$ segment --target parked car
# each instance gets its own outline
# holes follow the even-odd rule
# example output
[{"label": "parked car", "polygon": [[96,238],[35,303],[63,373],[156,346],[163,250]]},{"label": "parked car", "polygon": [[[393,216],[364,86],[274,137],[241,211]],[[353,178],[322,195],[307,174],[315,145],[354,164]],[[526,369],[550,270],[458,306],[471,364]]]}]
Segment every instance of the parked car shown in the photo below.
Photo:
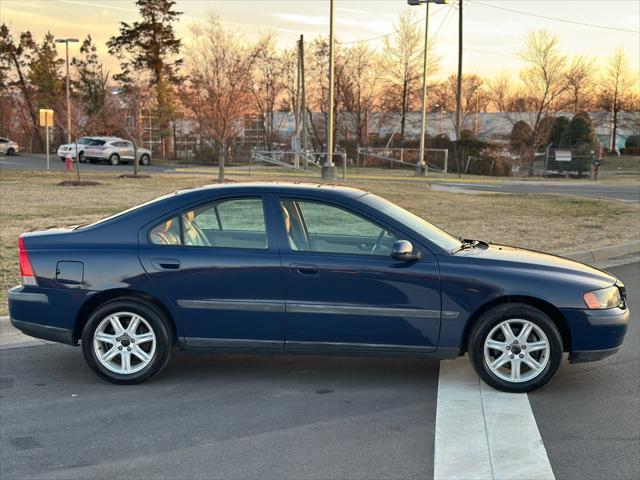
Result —
[{"label": "parked car", "polygon": [[[84,155],[86,159],[93,163],[108,162],[112,165],[117,165],[120,163],[132,163],[134,160],[134,144],[130,141],[117,138],[111,138],[109,139],[95,139],[85,147]],[[151,162],[151,151],[145,148],[138,147],[137,152],[140,165],[149,165]]]},{"label": "parked car", "polygon": [[18,239],[22,284],[9,291],[9,308],[12,325],[29,335],[81,347],[87,363],[100,377],[115,383],[131,384],[145,381],[165,368],[174,345],[195,351],[228,352],[413,356],[451,359],[467,353],[479,377],[498,390],[527,392],[545,385],[557,370],[566,351],[571,362],[594,361],[620,350],[630,317],[623,284],[612,275],[575,261],[534,251],[454,237],[396,205],[373,194],[347,187],[253,183],[216,186],[187,190],[167,195],[93,224],[26,233]]},{"label": "parked car", "polygon": [[57,153],[61,161],[65,161],[68,154],[74,159],[76,158],[76,144],[78,149],[78,160],[81,162],[85,162],[84,150],[92,141],[97,140],[105,141],[110,140],[117,140],[117,137],[101,136],[86,136],[78,139],[76,143],[64,144],[58,148]]},{"label": "parked car", "polygon": [[15,142],[12,141],[7,138],[0,137],[0,154],[15,155],[19,153],[19,145]]}]

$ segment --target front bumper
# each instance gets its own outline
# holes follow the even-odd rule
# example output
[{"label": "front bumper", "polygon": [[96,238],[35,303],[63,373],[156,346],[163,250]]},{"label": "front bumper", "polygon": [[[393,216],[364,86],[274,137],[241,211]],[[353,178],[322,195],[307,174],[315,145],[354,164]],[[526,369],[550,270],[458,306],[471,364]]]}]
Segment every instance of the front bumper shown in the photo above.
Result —
[{"label": "front bumper", "polygon": [[572,346],[570,356],[570,362],[585,362],[601,360],[616,353],[621,349],[630,319],[630,312],[628,308],[614,308],[603,310],[596,310],[566,309],[561,311],[569,326]]}]

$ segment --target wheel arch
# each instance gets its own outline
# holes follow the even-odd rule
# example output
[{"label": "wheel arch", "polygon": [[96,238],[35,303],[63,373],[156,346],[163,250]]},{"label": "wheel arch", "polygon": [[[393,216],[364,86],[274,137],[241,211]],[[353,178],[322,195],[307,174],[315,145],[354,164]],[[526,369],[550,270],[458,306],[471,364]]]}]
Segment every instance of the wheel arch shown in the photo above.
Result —
[{"label": "wheel arch", "polygon": [[475,311],[470,317],[465,327],[461,343],[461,353],[466,353],[469,336],[473,326],[484,313],[495,306],[510,303],[520,303],[529,305],[538,309],[550,317],[559,330],[563,345],[563,352],[570,352],[572,343],[571,334],[568,324],[566,320],[558,308],[546,301],[535,297],[518,295],[505,296],[494,299],[484,304]]},{"label": "wheel arch", "polygon": [[78,312],[74,327],[73,337],[74,341],[78,341],[81,337],[82,331],[92,312],[105,303],[112,300],[121,299],[133,299],[157,309],[163,313],[169,321],[171,328],[171,334],[174,341],[177,339],[177,334],[175,321],[169,310],[161,301],[145,292],[121,288],[121,289],[106,290],[98,293],[89,298],[82,306]]}]

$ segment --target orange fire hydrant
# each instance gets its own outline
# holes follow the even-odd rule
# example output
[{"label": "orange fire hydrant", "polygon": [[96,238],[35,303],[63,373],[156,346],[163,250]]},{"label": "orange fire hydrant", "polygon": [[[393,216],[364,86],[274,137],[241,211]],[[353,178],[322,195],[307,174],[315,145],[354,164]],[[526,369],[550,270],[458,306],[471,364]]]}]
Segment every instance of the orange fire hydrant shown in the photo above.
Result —
[{"label": "orange fire hydrant", "polygon": [[70,153],[67,153],[65,157],[65,170],[68,171],[73,171],[73,159]]}]

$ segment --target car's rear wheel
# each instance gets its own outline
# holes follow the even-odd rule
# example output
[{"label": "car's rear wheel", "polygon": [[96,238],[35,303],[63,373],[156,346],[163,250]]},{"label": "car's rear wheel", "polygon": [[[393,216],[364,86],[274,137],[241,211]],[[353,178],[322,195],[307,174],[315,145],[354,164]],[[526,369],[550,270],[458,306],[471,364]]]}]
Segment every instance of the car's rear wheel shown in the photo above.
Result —
[{"label": "car's rear wheel", "polygon": [[109,163],[114,166],[118,165],[118,164],[120,160],[119,156],[116,154],[112,154],[109,158]]},{"label": "car's rear wheel", "polygon": [[164,315],[155,308],[136,299],[118,299],[106,303],[94,311],[89,318],[82,332],[82,347],[85,360],[92,370],[104,379],[116,384],[132,384],[144,382],[161,371],[169,361],[172,345],[169,322]]},{"label": "car's rear wheel", "polygon": [[140,164],[143,166],[149,165],[150,161],[150,159],[148,155],[142,155],[140,159]]},{"label": "car's rear wheel", "polygon": [[499,390],[511,392],[527,392],[540,388],[551,379],[559,367],[562,357],[562,338],[555,323],[541,310],[526,304],[511,303],[496,306],[483,314],[475,324],[470,334],[468,349],[470,361],[476,372],[486,383]]},{"label": "car's rear wheel", "polygon": [[16,153],[14,148],[9,148],[6,153],[7,153],[8,156],[12,156]]}]

